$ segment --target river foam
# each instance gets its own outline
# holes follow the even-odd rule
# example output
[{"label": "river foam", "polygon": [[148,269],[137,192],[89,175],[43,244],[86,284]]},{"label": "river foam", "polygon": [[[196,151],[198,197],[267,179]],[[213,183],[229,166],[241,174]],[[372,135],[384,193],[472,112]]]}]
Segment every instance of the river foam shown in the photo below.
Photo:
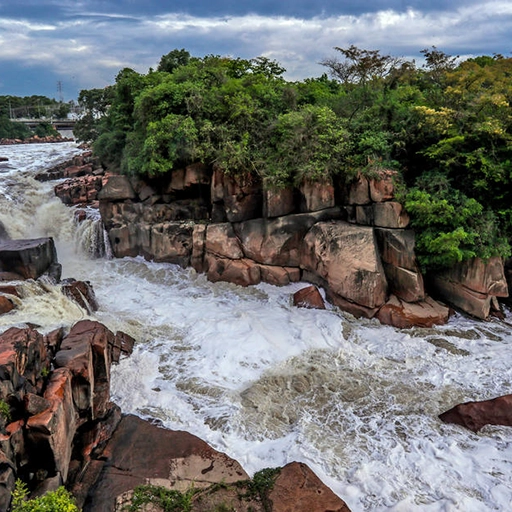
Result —
[{"label": "river foam", "polygon": [[[9,194],[0,199],[0,214],[9,231],[30,237],[35,225],[21,227],[32,215],[53,224],[36,230],[40,233],[54,232],[56,224],[63,230],[55,236],[65,276],[88,280],[93,284],[101,309],[93,316],[113,330],[123,330],[137,338],[134,354],[112,369],[112,396],[125,412],[159,420],[166,427],[190,431],[238,460],[248,472],[297,460],[305,462],[356,511],[482,511],[512,509],[512,428],[486,426],[479,434],[440,422],[436,415],[462,401],[487,399],[512,392],[511,335],[508,324],[477,322],[457,315],[445,326],[433,329],[396,329],[366,320],[357,320],[333,307],[325,311],[294,309],[289,298],[301,283],[279,288],[266,284],[245,288],[225,283],[209,283],[203,275],[172,265],[148,262],[141,258],[93,259],[80,241],[73,240],[72,212],[58,205],[52,197],[52,185],[33,182],[29,175],[52,160],[48,152],[58,152],[58,145],[48,147],[8,147],[11,169]],[[55,294],[56,307],[30,299],[19,309],[0,317],[1,330],[34,317],[44,331],[86,316],[83,311]],[[62,145],[63,153],[73,154],[74,146]],[[19,210],[17,220],[4,215]],[[6,187],[0,174],[0,190]]]}]

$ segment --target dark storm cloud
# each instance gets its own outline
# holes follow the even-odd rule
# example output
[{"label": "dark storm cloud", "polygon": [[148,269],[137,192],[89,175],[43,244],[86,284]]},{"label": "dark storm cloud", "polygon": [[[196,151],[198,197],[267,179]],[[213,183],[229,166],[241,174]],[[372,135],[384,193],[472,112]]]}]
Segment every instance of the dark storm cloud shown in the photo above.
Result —
[{"label": "dark storm cloud", "polygon": [[326,70],[317,63],[333,53],[333,47],[354,44],[365,49],[379,49],[384,53],[411,58],[421,58],[420,50],[434,45],[448,53],[466,56],[497,53],[510,55],[509,35],[512,31],[512,4],[509,0],[460,1],[368,0],[346,2],[330,0],[308,1],[276,1],[260,0],[249,2],[220,0],[177,2],[149,0],[88,1],[66,0],[28,0],[17,2],[0,0],[0,94],[36,94],[55,95],[57,81],[61,81],[69,97],[75,97],[80,89],[102,87],[112,82],[120,69],[129,67],[144,73],[151,67],[155,67],[162,55],[175,48],[185,48],[193,55],[219,54],[247,58],[263,55],[278,61],[288,70],[287,79],[297,79],[319,75]]}]

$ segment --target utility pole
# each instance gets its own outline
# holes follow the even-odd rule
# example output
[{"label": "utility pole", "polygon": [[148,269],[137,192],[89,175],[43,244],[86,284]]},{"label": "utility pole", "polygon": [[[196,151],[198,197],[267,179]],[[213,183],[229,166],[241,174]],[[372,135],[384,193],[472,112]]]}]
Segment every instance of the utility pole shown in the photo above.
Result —
[{"label": "utility pole", "polygon": [[59,102],[62,103],[63,103],[62,83],[62,81],[59,81],[61,80],[57,81],[57,87]]}]

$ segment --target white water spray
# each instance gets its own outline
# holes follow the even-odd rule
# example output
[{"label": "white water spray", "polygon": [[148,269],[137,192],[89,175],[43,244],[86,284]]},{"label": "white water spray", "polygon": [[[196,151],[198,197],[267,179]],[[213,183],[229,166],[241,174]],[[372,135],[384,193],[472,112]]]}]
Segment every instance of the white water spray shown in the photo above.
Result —
[{"label": "white water spray", "polygon": [[[53,226],[37,226],[38,233],[62,227],[57,237],[58,256],[64,267],[64,276],[92,281],[101,308],[94,316],[111,329],[126,331],[138,340],[133,357],[125,359],[112,370],[112,396],[125,412],[161,420],[169,428],[188,430],[240,461],[248,472],[297,460],[304,461],[356,511],[480,512],[512,510],[511,428],[487,426],[478,435],[453,425],[442,424],[437,415],[461,401],[486,399],[512,392],[511,333],[506,324],[477,322],[458,316],[441,328],[400,330],[380,325],[375,321],[357,320],[334,309],[318,311],[293,308],[289,296],[303,284],[279,288],[264,284],[246,289],[226,283],[209,283],[205,277],[173,265],[151,263],[140,258],[116,260],[90,258],[95,251],[75,242],[73,212],[52,201],[50,187],[29,180],[29,175],[48,162],[50,149],[28,155],[22,146],[19,157],[8,162],[19,171],[9,171],[10,186],[0,177],[0,188],[6,188],[11,198],[0,199],[0,215],[17,210],[6,203],[33,204],[18,218],[7,218],[9,233],[30,233],[25,223],[36,224],[34,217],[52,219]],[[2,327],[34,317],[43,329],[71,323],[85,314],[79,307],[51,302],[38,306],[35,294],[33,303],[0,317]],[[29,198],[17,197],[18,174],[24,181],[21,188]],[[34,214],[48,204],[52,214]],[[79,234],[81,240],[96,240],[96,235]],[[87,223],[77,229],[88,231]]]}]

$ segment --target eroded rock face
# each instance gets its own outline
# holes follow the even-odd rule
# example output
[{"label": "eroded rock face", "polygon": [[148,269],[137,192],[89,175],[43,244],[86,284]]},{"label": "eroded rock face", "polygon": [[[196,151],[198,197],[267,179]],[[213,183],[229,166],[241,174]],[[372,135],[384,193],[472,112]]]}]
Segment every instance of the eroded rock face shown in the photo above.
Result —
[{"label": "eroded rock face", "polygon": [[294,267],[300,267],[300,256],[304,237],[314,224],[325,219],[340,218],[342,213],[337,207],[318,212],[293,215],[272,219],[256,219],[234,225],[235,232],[242,246],[245,256],[261,264]]},{"label": "eroded rock face", "polygon": [[436,292],[449,303],[478,318],[485,319],[489,316],[495,297],[508,297],[508,288],[502,258],[495,257],[486,262],[478,258],[465,261],[446,270],[434,273],[429,275],[429,281]]},{"label": "eroded rock face", "polygon": [[357,226],[341,221],[335,222],[323,222],[315,224],[305,236],[301,258],[301,267],[321,277],[327,284],[331,292],[347,300],[368,308],[374,308],[379,307],[385,303],[387,296],[387,282],[377,249],[373,229],[366,227]]},{"label": "eroded rock face", "polygon": [[455,406],[455,407],[441,414],[439,417],[444,423],[455,423],[475,432],[477,432],[487,424],[494,425],[512,426],[512,394],[488,400],[477,402],[469,402]]}]

